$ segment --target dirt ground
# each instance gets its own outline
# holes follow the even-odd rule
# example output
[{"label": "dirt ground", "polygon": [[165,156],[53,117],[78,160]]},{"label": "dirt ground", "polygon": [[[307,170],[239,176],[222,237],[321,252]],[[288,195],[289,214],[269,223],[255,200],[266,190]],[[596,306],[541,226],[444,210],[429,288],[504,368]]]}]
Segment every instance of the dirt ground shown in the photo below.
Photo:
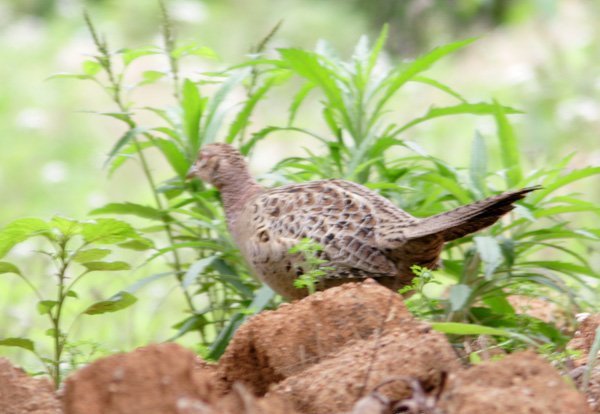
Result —
[{"label": "dirt ground", "polygon": [[[600,371],[591,371],[586,396],[577,390],[576,385],[583,386],[582,375],[587,359],[582,357],[572,379],[559,373],[551,364],[531,351],[520,352],[470,367],[464,366],[445,336],[432,330],[430,326],[413,318],[398,295],[372,281],[359,284],[348,284],[317,293],[307,298],[255,316],[240,328],[218,364],[204,363],[192,352],[174,343],[151,345],[133,351],[100,359],[69,375],[59,393],[54,393],[48,381],[29,377],[5,359],[0,359],[0,413],[5,414],[234,414],[321,413],[378,414],[407,413],[442,414],[508,413],[549,414],[572,414],[600,413],[595,392],[600,389]],[[582,324],[570,346],[587,355],[600,316]]]}]

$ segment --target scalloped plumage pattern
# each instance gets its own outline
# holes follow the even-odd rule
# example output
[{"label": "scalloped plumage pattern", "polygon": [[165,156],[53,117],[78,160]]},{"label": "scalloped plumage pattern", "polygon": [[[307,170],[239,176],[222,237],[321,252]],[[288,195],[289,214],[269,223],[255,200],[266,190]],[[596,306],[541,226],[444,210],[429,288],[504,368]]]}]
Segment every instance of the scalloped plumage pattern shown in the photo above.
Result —
[{"label": "scalloped plumage pattern", "polygon": [[302,269],[303,257],[299,254],[292,254],[288,251],[303,238],[310,238],[324,247],[319,256],[328,262],[323,266],[334,267],[320,283],[320,289],[371,277],[394,290],[410,283],[413,277],[410,267],[415,264],[430,268],[437,267],[444,243],[477,231],[494,223],[503,215],[514,208],[512,204],[538,187],[527,188],[494,196],[432,217],[421,219],[412,216],[375,192],[361,185],[343,180],[324,180],[287,185],[271,189],[260,187],[250,175],[241,155],[231,146],[224,144],[209,144],[200,151],[199,160],[194,167],[204,179],[215,185],[221,192],[230,231],[241,252],[258,277],[287,299],[301,298],[307,294],[306,290],[295,288],[292,281],[307,269]]}]

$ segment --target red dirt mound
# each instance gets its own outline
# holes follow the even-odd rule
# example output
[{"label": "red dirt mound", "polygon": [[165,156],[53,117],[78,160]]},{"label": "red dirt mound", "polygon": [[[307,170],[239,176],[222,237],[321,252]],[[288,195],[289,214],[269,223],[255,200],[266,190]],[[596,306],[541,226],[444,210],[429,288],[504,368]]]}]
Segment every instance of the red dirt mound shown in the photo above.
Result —
[{"label": "red dirt mound", "polygon": [[0,358],[0,413],[5,414],[59,414],[63,411],[60,408],[60,403],[55,394],[51,384],[46,378],[32,378],[20,369],[15,367],[5,358]]},{"label": "red dirt mound", "polygon": [[596,329],[600,326],[600,313],[588,316],[582,321],[570,342],[568,343],[567,348],[580,351],[581,355],[574,360],[575,365],[579,367],[574,371],[577,383],[580,389],[584,391],[588,401],[594,413],[600,413],[600,367],[598,362],[590,374],[587,389],[584,389],[584,380],[587,367],[589,352],[595,338]]},{"label": "red dirt mound", "polygon": [[568,349],[578,350],[582,352],[582,354],[575,362],[579,365],[587,363],[588,354],[595,338],[596,329],[600,326],[600,314],[594,314],[586,317],[580,324],[572,339],[569,342],[567,346]]},{"label": "red dirt mound", "polygon": [[200,361],[194,353],[174,343],[166,343],[158,345],[152,345],[124,354],[119,354],[100,359],[69,376],[65,383],[63,402],[66,414],[102,414],[106,413],[117,414],[179,414],[181,405],[185,405],[187,400],[200,400],[210,404],[222,395],[212,367]]},{"label": "red dirt mound", "polygon": [[238,380],[247,385],[254,393],[261,395],[265,393],[270,385],[298,373],[328,357],[352,340],[366,339],[379,330],[387,331],[394,327],[402,327],[408,331],[419,324],[407,310],[400,296],[371,280],[361,284],[351,283],[319,292],[300,301],[280,306],[277,310],[264,312],[252,318],[239,329],[220,361],[218,371],[221,378],[230,384]]},{"label": "red dirt mound", "polygon": [[591,412],[583,396],[565,382],[551,365],[533,352],[527,351],[510,355],[500,361],[483,363],[461,372],[456,372],[449,378],[449,382],[439,404],[446,414],[506,414],[585,414]]},{"label": "red dirt mound", "polygon": [[[420,325],[396,326],[381,335],[378,331],[368,339],[355,341],[328,358],[293,376],[289,377],[272,388],[271,394],[280,395],[291,400],[299,411],[309,414],[340,412],[350,410],[357,401],[388,379],[397,378],[407,378],[417,380],[427,393],[436,394],[446,373],[460,369],[456,356],[444,336],[431,330],[428,325]],[[409,398],[412,392],[408,382],[404,381],[394,381],[379,388],[378,392],[393,402]]]}]

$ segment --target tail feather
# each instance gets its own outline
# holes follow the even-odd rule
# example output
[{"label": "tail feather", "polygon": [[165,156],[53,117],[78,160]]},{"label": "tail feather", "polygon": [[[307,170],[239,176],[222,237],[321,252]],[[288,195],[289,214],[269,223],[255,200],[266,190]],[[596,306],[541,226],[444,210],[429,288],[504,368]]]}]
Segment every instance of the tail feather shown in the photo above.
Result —
[{"label": "tail feather", "polygon": [[407,239],[415,239],[428,236],[435,234],[441,234],[446,242],[460,238],[494,224],[501,216],[514,209],[513,203],[524,198],[528,193],[541,188],[540,186],[523,188],[519,190],[508,192],[456,208],[456,209],[423,219],[417,226],[407,230]]}]

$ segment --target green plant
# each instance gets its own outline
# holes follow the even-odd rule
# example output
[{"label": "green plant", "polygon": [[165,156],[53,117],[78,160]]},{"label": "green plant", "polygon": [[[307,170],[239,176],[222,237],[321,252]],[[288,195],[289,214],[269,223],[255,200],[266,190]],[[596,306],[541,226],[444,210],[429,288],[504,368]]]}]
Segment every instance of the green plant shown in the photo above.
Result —
[{"label": "green plant", "polygon": [[[417,216],[428,216],[474,201],[506,188],[516,188],[540,184],[544,188],[530,195],[509,217],[477,235],[451,242],[445,251],[442,271],[438,272],[450,292],[448,297],[438,297],[437,308],[429,309],[431,319],[462,324],[452,326],[452,332],[465,323],[479,324],[485,328],[524,333],[539,343],[554,341],[557,347],[564,345],[565,337],[552,325],[517,313],[507,300],[509,295],[524,292],[538,296],[557,295],[570,307],[577,306],[575,298],[581,291],[592,297],[597,293],[588,289],[584,278],[599,278],[582,251],[586,244],[599,241],[600,228],[580,229],[562,214],[578,213],[600,215],[600,208],[568,192],[569,185],[600,173],[600,167],[589,167],[568,171],[569,156],[552,166],[528,173],[520,154],[517,137],[507,116],[520,112],[495,102],[470,102],[451,87],[421,74],[441,58],[470,44],[473,38],[437,48],[411,62],[385,68],[378,61],[387,33],[385,28],[371,49],[367,40],[362,38],[349,61],[342,60],[324,43],[314,52],[296,49],[280,49],[278,59],[255,61],[251,63],[292,72],[304,82],[291,101],[287,126],[268,126],[256,133],[243,148],[248,152],[254,143],[275,133],[300,134],[321,141],[326,152],[322,155],[307,149],[307,156],[287,158],[274,168],[290,182],[339,177],[356,181],[382,193],[401,207]],[[491,116],[497,127],[498,153],[488,151],[488,139],[476,131],[473,143],[470,167],[459,169],[429,154],[418,145],[406,139],[406,132],[419,125],[441,117],[460,115]],[[438,89],[458,102],[454,105],[429,108],[424,115],[398,125],[390,115],[391,102],[409,82],[416,82]],[[333,139],[294,123],[300,108],[310,94],[319,94],[324,123]],[[489,166],[492,162],[501,166],[497,172],[491,172]]]},{"label": "green plant", "polygon": [[[106,165],[110,175],[117,174],[124,163],[137,158],[152,197],[152,204],[136,203],[130,201],[111,203],[91,211],[92,215],[130,215],[149,221],[140,231],[156,240],[157,247],[147,262],[165,258],[170,270],[151,275],[136,283],[137,288],[166,276],[174,276],[186,301],[188,315],[173,326],[177,331],[171,340],[193,331],[200,334],[200,346],[209,349],[208,357],[215,358],[221,353],[231,334],[246,316],[248,307],[260,311],[271,299],[274,293],[264,289],[256,291],[257,283],[249,274],[227,231],[217,192],[196,181],[185,181],[185,175],[202,144],[213,142],[222,134],[227,141],[244,138],[254,109],[272,87],[284,80],[281,74],[273,73],[263,76],[258,68],[243,68],[185,76],[179,70],[193,58],[217,60],[216,52],[191,42],[182,44],[177,41],[166,9],[161,2],[164,47],[153,46],[112,51],[104,37],[99,35],[89,16],[84,17],[97,49],[96,54],[83,63],[81,74],[59,74],[55,76],[91,80],[107,92],[116,107],[116,111],[98,113],[122,121],[126,129],[109,153]],[[173,99],[163,107],[137,106],[130,99],[132,91],[166,80],[170,83]],[[126,76],[136,61],[148,55],[163,55],[168,65],[168,70],[163,72],[148,70],[141,73],[141,79],[132,84],[126,84]],[[173,176],[160,180],[154,176],[147,153],[155,149],[171,168]],[[233,91],[242,87],[246,88],[246,100],[231,110],[229,100]],[[277,27],[251,51],[260,56]],[[140,113],[155,114],[154,124],[139,121]],[[203,93],[204,86],[215,91],[210,95]],[[228,125],[229,116],[234,120]]]},{"label": "green plant", "polygon": [[136,302],[136,297],[129,292],[121,291],[103,300],[83,307],[76,317],[67,324],[64,319],[64,310],[67,302],[78,300],[79,296],[75,288],[82,279],[95,272],[107,272],[129,270],[131,265],[122,261],[109,261],[103,260],[116,249],[146,250],[152,247],[152,241],[141,236],[127,223],[112,219],[100,219],[88,221],[79,221],[57,216],[48,221],[37,218],[24,218],[13,221],[0,230],[0,258],[4,257],[14,246],[35,237],[42,237],[43,243],[37,253],[49,261],[53,270],[48,276],[54,279],[54,292],[49,295],[35,284],[32,276],[19,269],[14,263],[6,261],[0,262],[0,273],[17,275],[31,290],[37,299],[37,310],[39,314],[47,316],[50,328],[44,333],[52,340],[52,355],[46,356],[39,353],[33,339],[17,337],[0,339],[0,346],[12,346],[25,349],[33,353],[43,365],[46,372],[53,380],[55,387],[59,386],[62,376],[65,349],[69,346],[69,336],[74,325],[83,315],[95,315],[122,310]]},{"label": "green plant", "polygon": [[[380,55],[388,36],[385,27],[372,47],[363,36],[349,61],[340,59],[324,41],[313,51],[289,48],[278,50],[275,57],[265,55],[266,45],[276,29],[254,48],[251,58],[226,70],[183,76],[179,68],[191,57],[214,58],[216,53],[194,43],[178,44],[163,6],[163,46],[111,51],[87,18],[98,54],[83,64],[83,74],[67,75],[95,81],[110,94],[118,111],[100,113],[124,121],[125,131],[111,150],[107,162],[110,174],[116,174],[124,163],[137,157],[153,199],[153,205],[129,202],[111,203],[91,213],[133,215],[149,221],[140,231],[156,240],[157,247],[148,261],[166,257],[169,271],[147,277],[139,283],[149,283],[165,275],[174,275],[185,297],[189,314],[177,324],[175,338],[192,331],[199,333],[201,345],[212,359],[220,355],[237,326],[251,313],[271,304],[273,295],[267,287],[259,290],[228,235],[217,191],[183,179],[200,146],[220,139],[236,145],[250,157],[258,142],[274,136],[306,137],[320,142],[323,153],[311,148],[304,157],[285,158],[274,167],[272,176],[281,182],[341,177],[363,183],[417,216],[431,215],[506,189],[541,183],[545,187],[524,201],[508,219],[477,235],[452,242],[444,252],[444,269],[436,273],[450,294],[432,299],[428,317],[447,324],[449,331],[509,333],[507,337],[537,343],[555,339],[560,343],[565,342],[555,328],[515,313],[506,297],[533,285],[533,294],[544,295],[550,289],[572,300],[583,286],[582,277],[597,277],[576,242],[598,241],[600,229],[578,230],[559,215],[563,213],[600,213],[598,207],[573,195],[564,195],[566,185],[600,173],[596,166],[566,172],[568,158],[551,168],[528,173],[519,154],[517,138],[506,116],[520,112],[495,101],[473,103],[449,86],[423,74],[438,61],[475,41],[471,38],[439,47],[410,62],[386,66]],[[408,139],[407,133],[420,125],[439,118],[462,115],[491,117],[497,125],[498,153],[489,152],[485,136],[475,133],[470,167],[459,169],[430,154]],[[421,116],[399,123],[392,109],[394,101],[401,98],[410,82],[432,87],[454,100],[454,104],[430,107]],[[251,134],[251,117],[273,88],[293,87],[299,78],[301,85],[290,97],[286,124],[266,126]],[[163,107],[137,107],[128,99],[128,92],[163,80],[170,83],[173,99]],[[169,66],[168,72],[144,71],[136,84],[124,86],[125,73],[134,62],[152,53],[164,56]],[[322,118],[323,130],[308,128],[297,121],[301,110],[316,94]],[[171,176],[161,181],[154,176],[145,154],[153,148],[171,168]],[[156,115],[155,123],[140,122],[138,112],[150,112]],[[244,98],[229,104],[235,90],[244,90]],[[298,282],[314,288],[313,275]],[[499,171],[491,173],[488,160],[501,166]],[[550,259],[540,259],[548,250],[557,254]]]},{"label": "green plant", "polygon": [[325,276],[327,272],[335,269],[331,266],[322,266],[328,261],[320,258],[319,253],[323,250],[323,246],[309,238],[303,239],[289,250],[289,253],[302,255],[303,261],[298,264],[298,267],[302,269],[302,273],[294,282],[294,286],[299,289],[306,288],[309,294],[315,293],[317,285],[321,278]]}]

